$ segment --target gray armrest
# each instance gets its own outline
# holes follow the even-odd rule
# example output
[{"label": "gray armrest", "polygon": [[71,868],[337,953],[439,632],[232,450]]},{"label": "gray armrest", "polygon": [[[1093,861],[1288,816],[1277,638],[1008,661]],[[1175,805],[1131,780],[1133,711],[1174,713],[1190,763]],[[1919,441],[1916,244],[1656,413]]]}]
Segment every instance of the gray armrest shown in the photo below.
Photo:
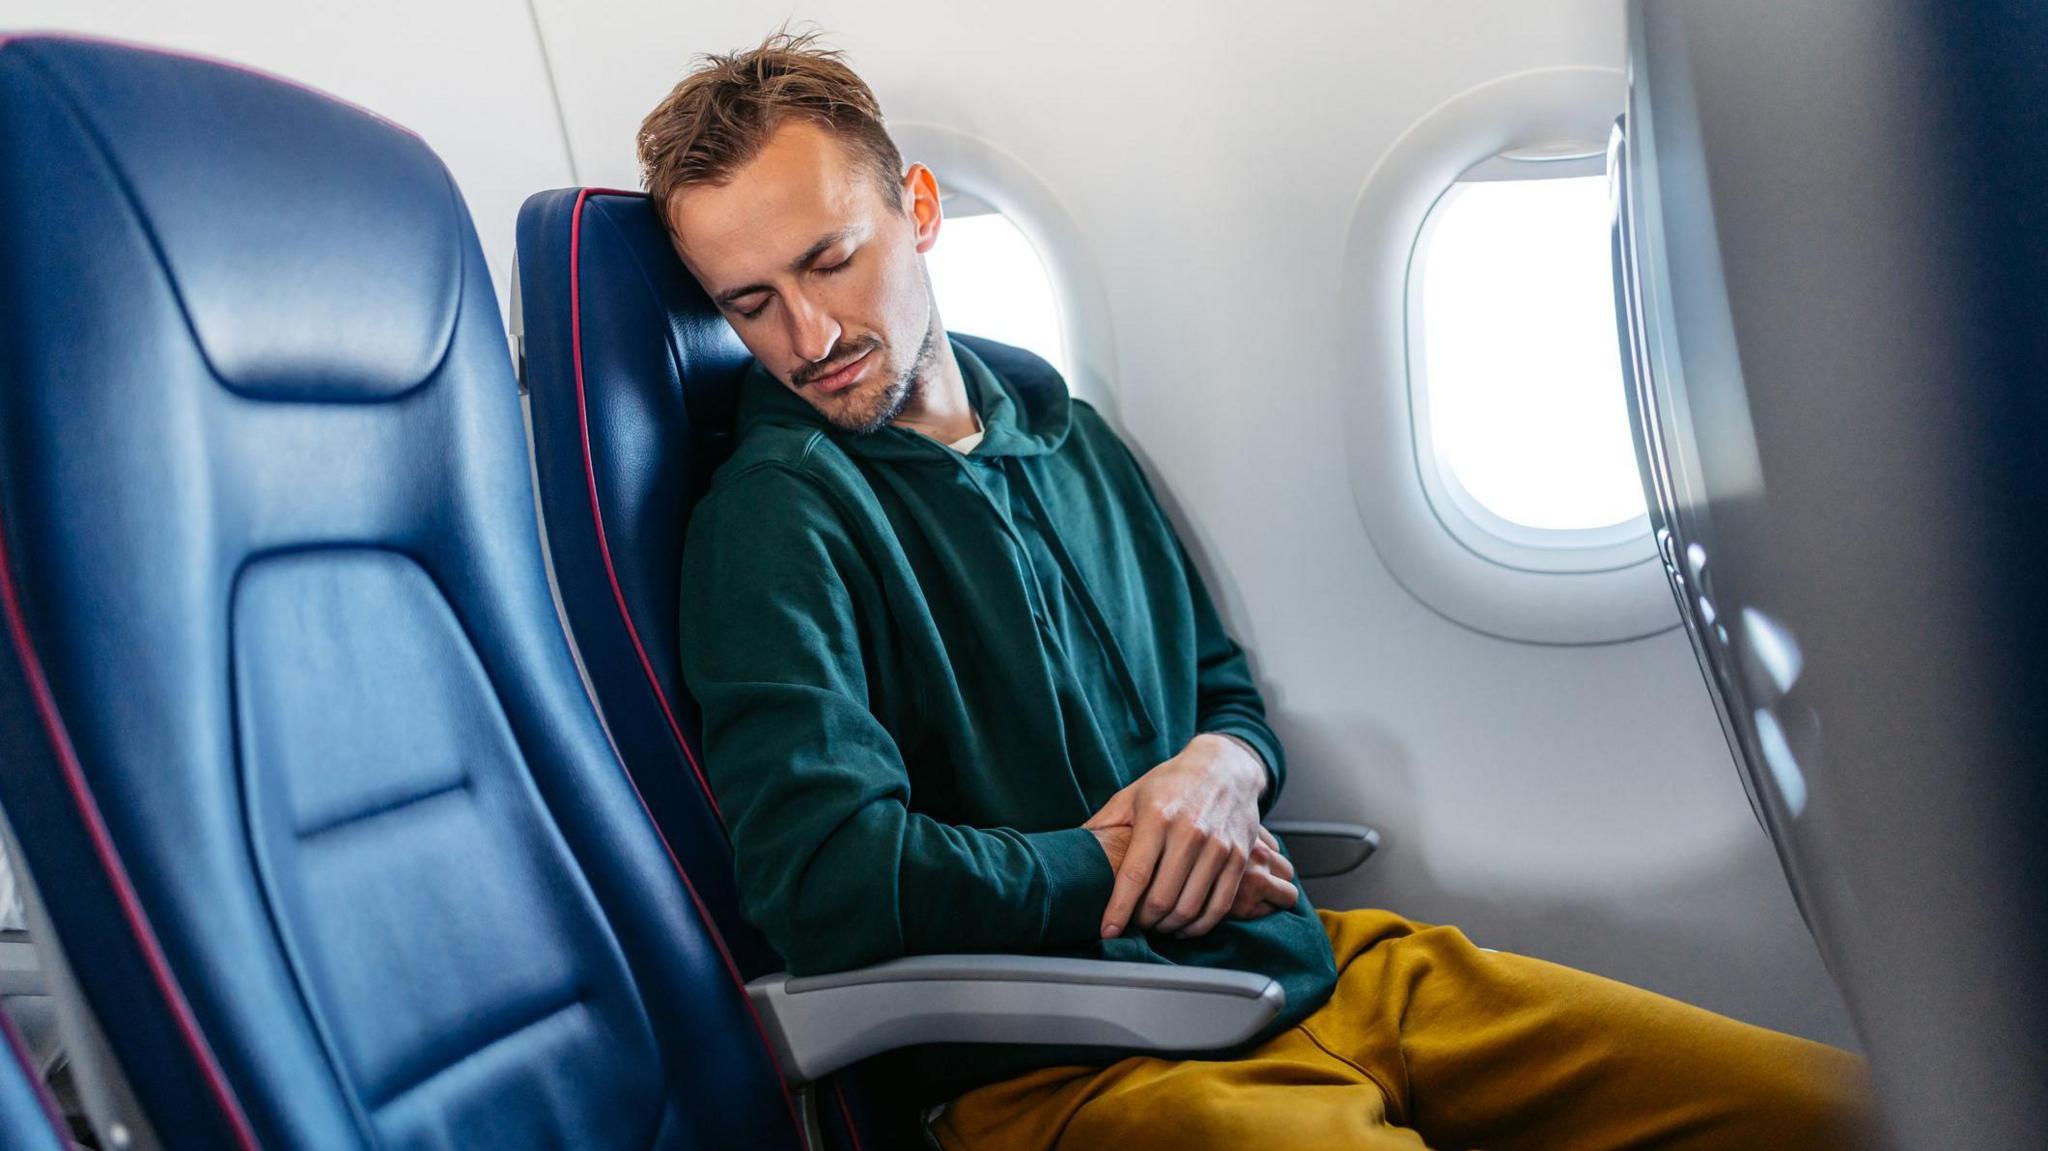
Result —
[{"label": "gray armrest", "polygon": [[1191,1051],[1226,1047],[1249,1039],[1280,1012],[1286,1000],[1280,985],[1265,976],[1236,971],[1038,956],[965,954],[909,957],[843,973],[792,979],[784,972],[751,981],[747,988],[767,1027],[785,1075],[795,1083],[808,1082],[873,1054],[911,1045],[946,1042],[1077,1044],[1169,1051]]},{"label": "gray armrest", "polygon": [[1361,825],[1336,822],[1283,820],[1267,822],[1267,828],[1282,840],[1300,878],[1321,878],[1343,874],[1357,868],[1377,850],[1381,839],[1377,830]]},{"label": "gray armrest", "polygon": [[23,996],[37,997],[49,994],[37,951],[26,931],[0,930],[0,998]]}]

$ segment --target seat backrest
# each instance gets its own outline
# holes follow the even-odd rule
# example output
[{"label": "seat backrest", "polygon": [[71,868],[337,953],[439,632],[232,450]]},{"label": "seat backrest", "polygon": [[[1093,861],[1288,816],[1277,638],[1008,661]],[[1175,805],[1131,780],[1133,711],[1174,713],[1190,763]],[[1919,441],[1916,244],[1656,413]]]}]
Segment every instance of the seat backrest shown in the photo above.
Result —
[{"label": "seat backrest", "polygon": [[749,978],[782,970],[782,961],[740,914],[728,840],[698,754],[698,713],[680,675],[678,633],[681,556],[688,514],[730,451],[738,385],[751,356],[672,251],[644,194],[572,187],[534,194],[520,212],[517,241],[524,375],[531,399],[533,443],[546,538],[564,610],[614,742]]},{"label": "seat backrest", "polygon": [[1632,422],[1668,577],[1760,817],[1858,1029],[1895,1147],[2036,1145],[2048,1123],[2048,770],[2048,598],[2041,595],[2048,431],[2048,232],[2048,152],[2040,142],[2048,105],[2048,9],[2036,4],[1803,4],[1729,0],[1630,5],[1629,103],[1611,155],[1620,178],[1615,248]]},{"label": "seat backrest", "polygon": [[23,38],[0,50],[0,610],[0,792],[80,984],[160,1136],[172,1147],[797,1147],[796,1119],[728,958],[608,745],[554,613],[537,544],[517,394],[484,261],[453,181],[423,141],[370,114],[277,80],[182,57],[75,39]]}]

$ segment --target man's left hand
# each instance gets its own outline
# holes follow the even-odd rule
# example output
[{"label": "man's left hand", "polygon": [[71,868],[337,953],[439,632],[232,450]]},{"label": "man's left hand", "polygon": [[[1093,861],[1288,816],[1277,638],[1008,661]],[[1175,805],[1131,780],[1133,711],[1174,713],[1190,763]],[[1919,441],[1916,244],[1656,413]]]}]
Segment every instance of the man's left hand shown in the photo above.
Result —
[{"label": "man's left hand", "polygon": [[1115,938],[1131,927],[1173,933],[1204,934],[1231,911],[1259,828],[1258,802],[1269,776],[1258,757],[1230,738],[1207,732],[1194,738],[1182,751],[1116,793],[1083,827],[1092,828],[1129,824],[1132,828],[1130,844],[1120,865],[1101,928],[1102,938]]}]

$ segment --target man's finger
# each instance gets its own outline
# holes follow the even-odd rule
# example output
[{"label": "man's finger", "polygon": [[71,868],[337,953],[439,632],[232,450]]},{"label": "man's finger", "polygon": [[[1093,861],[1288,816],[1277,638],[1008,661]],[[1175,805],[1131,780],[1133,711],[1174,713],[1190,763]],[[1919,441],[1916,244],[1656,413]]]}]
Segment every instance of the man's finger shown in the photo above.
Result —
[{"label": "man's finger", "polygon": [[1199,856],[1170,912],[1156,924],[1156,930],[1169,933],[1178,933],[1201,916],[1212,901],[1213,889],[1232,858],[1228,842],[1210,839],[1199,850]]},{"label": "man's finger", "polygon": [[1298,889],[1291,883],[1277,878],[1259,866],[1248,867],[1230,911],[1231,918],[1244,919],[1259,918],[1274,911],[1292,908],[1298,900]]},{"label": "man's finger", "polygon": [[1269,913],[1274,909],[1260,897],[1261,885],[1258,875],[1263,874],[1256,868],[1249,868],[1232,903],[1230,917],[1236,919],[1255,919]]},{"label": "man's finger", "polygon": [[1277,877],[1291,881],[1295,879],[1295,870],[1290,860],[1275,850],[1268,849],[1261,845],[1254,848],[1253,854],[1255,858]]},{"label": "man's finger", "polygon": [[1259,897],[1266,903],[1279,910],[1292,909],[1299,900],[1299,891],[1295,884],[1273,875],[1264,875],[1259,884]]},{"label": "man's finger", "polygon": [[1205,935],[1216,927],[1231,911],[1244,877],[1251,867],[1249,855],[1227,854],[1225,865],[1213,884],[1208,903],[1199,918],[1182,932],[1187,936]]},{"label": "man's finger", "polygon": [[1080,826],[1090,829],[1131,823],[1131,788],[1127,786],[1117,792],[1095,813]]},{"label": "man's finger", "polygon": [[1160,857],[1163,835],[1163,823],[1157,819],[1141,821],[1133,828],[1132,838],[1116,877],[1112,893],[1102,921],[1101,937],[1106,939],[1120,936],[1130,925],[1132,912],[1151,885]]},{"label": "man's finger", "polygon": [[[1183,824],[1168,829],[1164,836],[1162,855],[1151,884],[1134,914],[1135,924],[1150,931],[1174,911],[1205,846],[1205,837],[1191,825]],[[1152,817],[1166,827],[1163,817]]]},{"label": "man's finger", "polygon": [[1259,909],[1265,906],[1261,894],[1266,890],[1265,883],[1270,880],[1270,872],[1265,862],[1271,855],[1259,845],[1255,845],[1233,900],[1230,914],[1231,918],[1254,918],[1263,913]]}]

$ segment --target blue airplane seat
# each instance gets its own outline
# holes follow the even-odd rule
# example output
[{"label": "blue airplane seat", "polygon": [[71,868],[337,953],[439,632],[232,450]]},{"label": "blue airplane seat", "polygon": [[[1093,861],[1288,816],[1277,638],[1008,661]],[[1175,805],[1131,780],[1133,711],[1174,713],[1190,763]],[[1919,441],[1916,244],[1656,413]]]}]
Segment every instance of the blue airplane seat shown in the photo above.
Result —
[{"label": "blue airplane seat", "polygon": [[538,545],[518,399],[485,263],[453,180],[422,140],[375,116],[290,84],[232,67],[106,43],[31,36],[0,43],[0,618],[0,795],[83,991],[164,1147],[799,1148],[798,1120],[733,966],[610,747],[553,609]]},{"label": "blue airplane seat", "polygon": [[2048,6],[2014,0],[1966,4],[1633,1],[1629,7],[1629,96],[1609,149],[1617,196],[1613,247],[1626,388],[1640,471],[1668,579],[1745,786],[1858,1029],[1896,1147],[2038,1146],[2048,1125],[2048,974],[2048,598],[2041,593],[2048,431],[2048,232],[2048,68]]},{"label": "blue airplane seat", "polygon": [[0,1145],[14,1151],[61,1151],[70,1145],[61,1133],[67,1129],[59,1108],[38,1077],[27,1047],[4,1009],[0,1009]]},{"label": "blue airplane seat", "polygon": [[751,356],[672,253],[641,194],[570,188],[536,194],[524,204],[518,220],[519,319],[546,541],[566,614],[613,740],[749,978],[782,970],[784,964],[755,928],[740,916],[726,832],[699,758],[698,710],[682,684],[678,648],[678,590],[684,523],[729,450],[738,382]]}]

